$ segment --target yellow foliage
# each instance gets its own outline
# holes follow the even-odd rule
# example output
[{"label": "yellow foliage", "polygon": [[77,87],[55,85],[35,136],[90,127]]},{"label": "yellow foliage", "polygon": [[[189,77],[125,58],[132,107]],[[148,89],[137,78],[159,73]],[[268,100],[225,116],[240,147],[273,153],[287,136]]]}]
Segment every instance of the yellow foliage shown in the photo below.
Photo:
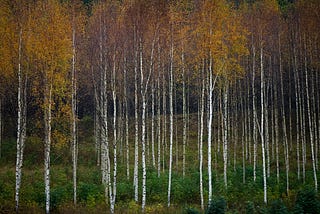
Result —
[{"label": "yellow foliage", "polygon": [[53,147],[57,148],[59,150],[64,148],[68,145],[69,139],[68,135],[57,130],[54,130],[52,133],[52,137]]},{"label": "yellow foliage", "polygon": [[57,74],[66,72],[69,67],[69,63],[72,56],[71,26],[65,10],[58,1],[52,0],[46,1],[38,1],[34,9],[31,14],[32,20],[29,27],[30,30],[29,35],[29,39],[26,47],[29,55],[32,57],[34,66],[35,64],[38,71],[44,73],[49,79],[58,78]]},{"label": "yellow foliage", "polygon": [[222,0],[208,1],[210,0],[204,2],[198,15],[196,31],[194,32],[197,36],[199,54],[198,55],[200,61],[204,58],[208,58],[213,60],[213,72],[217,75],[221,76],[225,79],[231,80],[243,73],[243,70],[240,63],[241,57],[247,55],[248,51],[246,45],[246,39],[247,33],[244,29],[241,17],[238,11],[233,11],[226,1]]}]

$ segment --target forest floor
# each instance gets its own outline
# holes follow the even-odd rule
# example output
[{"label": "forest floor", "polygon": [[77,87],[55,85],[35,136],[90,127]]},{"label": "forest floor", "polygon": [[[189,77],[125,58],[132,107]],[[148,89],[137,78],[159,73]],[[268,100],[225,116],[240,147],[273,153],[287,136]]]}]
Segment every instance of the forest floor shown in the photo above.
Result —
[{"label": "forest floor", "polygon": [[[276,175],[275,160],[271,159],[270,176],[267,180],[268,184],[268,205],[263,204],[263,184],[261,163],[259,159],[257,170],[257,180],[253,181],[253,166],[247,159],[245,170],[245,182],[243,178],[242,155],[241,149],[230,146],[228,170],[228,185],[225,189],[223,177],[223,165],[222,152],[218,153],[215,146],[213,165],[213,187],[215,212],[208,211],[207,213],[225,213],[217,211],[221,206],[228,213],[307,213],[305,207],[312,209],[309,213],[320,213],[320,205],[319,196],[313,189],[313,179],[312,168],[309,162],[306,167],[306,181],[297,179],[294,154],[290,160],[292,164],[289,175],[290,185],[290,191],[286,192],[286,179],[284,161],[282,155],[280,162],[280,178],[278,184]],[[92,121],[82,122],[80,127],[78,173],[78,206],[73,206],[73,193],[71,153],[68,145],[61,146],[53,145],[51,156],[51,203],[52,213],[108,213],[109,207],[104,194],[104,188],[101,184],[101,173],[100,168],[96,163],[96,157],[94,139],[91,133],[92,129],[88,129]],[[147,182],[147,202],[146,213],[201,213],[200,204],[198,159],[197,154],[197,133],[192,131],[187,145],[186,160],[186,176],[182,177],[182,144],[174,145],[174,155],[178,147],[178,156],[174,156],[173,160],[172,194],[172,206],[167,209],[168,161],[165,161],[159,178],[156,169],[152,167],[150,152],[148,157]],[[43,144],[40,138],[32,136],[27,139],[25,150],[20,201],[20,213],[44,213],[44,188]],[[0,160],[0,213],[13,213],[15,205],[14,199],[15,191],[15,139],[5,139],[2,145],[2,156]],[[126,178],[126,166],[123,151],[119,146],[119,157],[116,205],[116,213],[141,213],[141,204],[133,201],[134,191],[132,183],[133,167],[133,154],[130,155],[130,179]],[[204,155],[204,172],[203,178],[205,203],[207,203],[208,193],[207,187],[208,181],[206,155]],[[130,152],[134,151],[133,144],[130,140]],[[164,153],[165,160],[169,159],[168,154]],[[191,127],[190,130],[198,130]],[[204,149],[204,154],[208,151]],[[140,168],[140,178],[142,173]]]}]

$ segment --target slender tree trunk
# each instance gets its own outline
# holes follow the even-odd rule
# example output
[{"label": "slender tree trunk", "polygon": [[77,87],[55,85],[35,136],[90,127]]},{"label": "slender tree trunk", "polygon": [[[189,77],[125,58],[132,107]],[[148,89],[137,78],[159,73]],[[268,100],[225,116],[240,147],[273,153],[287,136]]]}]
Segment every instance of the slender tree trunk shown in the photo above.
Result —
[{"label": "slender tree trunk", "polygon": [[[270,93],[271,107],[271,112],[270,110],[271,116],[271,157],[272,163],[275,159],[275,118],[275,110],[274,105],[275,101],[274,94],[274,78],[275,77],[271,76],[271,89]],[[272,67],[272,60],[270,66]],[[269,74],[272,75],[272,72]]]},{"label": "slender tree trunk", "polygon": [[286,120],[285,114],[284,99],[283,79],[283,75],[282,73],[283,71],[282,66],[281,47],[280,34],[279,37],[279,69],[280,75],[281,93],[281,101],[282,107],[281,105],[282,119],[283,136],[284,148],[285,159],[286,171],[286,184],[287,195],[289,192],[289,154],[287,133]]},{"label": "slender tree trunk", "polygon": [[[200,193],[201,205],[201,209],[204,210],[204,206],[203,187],[203,138],[204,120],[204,107],[205,103],[204,99],[205,87],[205,82],[203,77],[202,79],[202,83],[201,98],[200,125],[200,130],[199,149],[199,155],[200,159],[199,161],[200,183]],[[204,72],[204,64],[203,66],[203,69],[202,76]]]},{"label": "slender tree trunk", "polygon": [[142,133],[141,137],[142,145],[142,167],[143,171],[142,178],[142,212],[144,212],[146,201],[146,164],[145,153],[146,149],[145,144],[145,139],[146,121],[145,115],[146,113],[146,102],[145,95],[143,95],[142,98]]},{"label": "slender tree trunk", "polygon": [[72,152],[73,172],[73,201],[75,206],[77,203],[77,149],[78,145],[77,144],[77,135],[76,131],[77,127],[76,123],[77,117],[77,111],[76,113],[77,105],[77,94],[76,67],[75,69],[76,57],[75,37],[76,32],[75,31],[74,21],[73,19],[72,40],[72,49],[73,53],[72,58],[72,75],[71,73],[72,79],[72,122],[71,127],[72,145]]},{"label": "slender tree trunk", "polygon": [[51,119],[52,99],[52,83],[50,79],[48,82],[48,78],[49,77],[45,76],[45,83],[44,102],[45,106],[44,113],[45,136],[45,152],[44,156],[45,160],[44,174],[45,186],[45,195],[46,213],[48,214],[50,211],[50,157],[51,137]]},{"label": "slender tree trunk", "polygon": [[170,136],[169,161],[169,171],[168,190],[168,207],[170,207],[171,186],[172,172],[172,155],[173,137],[173,46],[172,42],[174,41],[171,41],[170,61],[170,69],[169,88],[169,97],[170,115]]},{"label": "slender tree trunk", "polygon": [[253,160],[253,173],[254,181],[256,181],[256,174],[257,156],[257,123],[258,119],[257,117],[256,102],[255,83],[255,61],[256,56],[255,55],[255,47],[256,46],[252,45],[252,50],[253,54],[252,61],[252,85],[253,107],[253,145],[254,149]]},{"label": "slender tree trunk", "polygon": [[123,89],[124,93],[125,114],[125,135],[126,153],[126,168],[127,180],[131,179],[130,178],[130,167],[129,163],[130,159],[129,160],[130,155],[129,142],[129,113],[128,104],[127,87],[127,76],[126,61],[126,57],[124,57],[124,68],[123,72],[124,78],[124,85]]},{"label": "slender tree trunk", "polygon": [[276,156],[276,167],[277,181],[278,185],[280,181],[280,174],[279,157],[279,120],[278,113],[279,115],[278,106],[278,94],[277,79],[274,79],[274,108],[275,132],[275,138]]},{"label": "slender tree trunk", "polygon": [[162,159],[163,163],[161,164],[163,165],[162,167],[163,173],[165,170],[165,164],[166,158],[165,160],[166,148],[166,142],[167,124],[167,118],[166,113],[167,115],[166,93],[165,78],[165,74],[163,70],[162,89],[163,90],[162,94],[163,106],[162,104],[163,110],[163,120],[162,131],[163,129],[162,136],[162,148],[163,146]]},{"label": "slender tree trunk", "polygon": [[223,137],[223,151],[224,169],[224,184],[226,189],[227,187],[227,175],[228,157],[228,85],[226,85],[224,86],[223,95],[223,128],[224,132]]},{"label": "slender tree trunk", "polygon": [[318,171],[319,166],[318,161],[319,145],[317,129],[317,119],[316,108],[316,104],[315,93],[316,95],[315,88],[315,75],[311,78],[312,84],[312,91],[313,109],[313,129],[315,137],[315,152],[316,170]]},{"label": "slender tree trunk", "polygon": [[250,92],[250,78],[248,75],[247,86],[247,110],[246,112],[247,122],[245,125],[245,129],[247,134],[246,135],[246,160],[249,160],[249,163],[252,163],[252,153],[251,148],[252,134],[251,125],[253,120],[253,124],[254,122],[254,121],[251,114],[250,103],[249,105],[251,97]]},{"label": "slender tree trunk", "polygon": [[[111,171],[110,154],[109,150],[108,129],[108,106],[107,89],[106,68],[104,68],[102,72],[103,73],[101,93],[101,100],[102,98],[101,107],[104,108],[99,111],[101,111],[102,119],[102,143],[101,162],[103,183],[105,187],[105,192],[106,202],[108,205],[108,202],[112,202],[112,197],[111,190],[112,192],[111,181]],[[110,209],[111,213],[113,213],[112,208],[112,203],[110,203]],[[109,199],[110,201],[107,200]]]},{"label": "slender tree trunk", "polygon": [[[149,118],[149,114],[147,104],[146,106],[146,111],[145,116],[146,126],[145,135],[146,149],[145,154],[146,152],[146,165],[149,165],[150,163],[150,141],[149,137],[150,139],[149,132],[149,126],[150,122],[149,124],[150,119]],[[146,101],[147,103],[147,99],[146,97]]]},{"label": "slender tree trunk", "polygon": [[177,114],[178,116],[177,110],[178,106],[177,108],[177,86],[174,80],[174,84],[173,82],[174,86],[173,85],[174,94],[174,115],[175,123],[174,121],[175,133],[175,143],[176,147],[175,151],[176,163],[176,168],[180,167],[179,166],[179,148],[178,131],[178,119]]},{"label": "slender tree trunk", "polygon": [[[306,137],[306,126],[305,122],[306,118],[306,108],[303,97],[303,91],[300,91],[300,101],[301,99],[300,106],[301,111],[300,118],[301,124],[300,124],[302,132],[302,152],[303,160],[302,165],[303,179],[303,183],[305,183],[306,179],[306,166],[307,162],[306,157],[307,159]],[[299,88],[303,88],[304,86],[302,85],[303,83],[302,84],[301,82],[301,87]],[[303,78],[301,78],[301,81],[303,82]]]},{"label": "slender tree trunk", "polygon": [[[247,139],[245,135],[247,134],[248,136],[247,127],[249,127],[245,124],[248,122],[247,119],[245,119],[242,123],[241,143],[242,151],[242,159],[243,177],[243,182],[245,185],[246,181],[246,156],[245,154],[247,149],[246,148],[247,141],[245,140]],[[241,99],[241,117],[243,118],[248,118],[246,117],[245,104],[245,99],[243,96],[239,99]],[[240,86],[239,87],[240,89]]]},{"label": "slender tree trunk", "polygon": [[261,79],[261,116],[260,131],[261,139],[262,157],[263,177],[264,197],[264,201],[267,205],[267,191],[266,166],[265,147],[265,137],[264,130],[265,126],[264,123],[265,115],[264,117],[265,112],[264,108],[265,108],[264,102],[265,102],[264,94],[265,88],[264,72],[263,55],[263,47],[260,47],[260,59]]},{"label": "slender tree trunk", "polygon": [[[114,157],[113,164],[113,188],[109,183],[110,205],[110,213],[114,213],[115,202],[116,196],[117,173],[117,139],[118,141],[117,134],[117,104],[116,85],[116,62],[115,55],[114,53],[113,60],[113,69],[111,79],[112,88],[113,108],[113,159]],[[111,183],[111,180],[108,182]],[[111,169],[108,170],[111,171]]]},{"label": "slender tree trunk", "polygon": [[[290,152],[292,151],[293,147],[293,139],[292,122],[292,92],[291,88],[292,88],[291,84],[292,84],[291,76],[291,72],[287,72],[289,73],[289,93],[288,98],[289,96],[288,100],[289,104],[289,119],[288,117],[289,123],[289,129],[288,136],[289,140],[288,145],[289,144],[288,146],[290,145]],[[290,142],[290,144],[289,143]]]},{"label": "slender tree trunk", "polygon": [[314,136],[312,123],[311,112],[311,108],[309,91],[308,76],[307,57],[307,51],[306,42],[305,40],[304,47],[305,51],[304,58],[305,79],[306,94],[307,102],[307,107],[308,117],[309,129],[311,152],[312,164],[313,170],[314,182],[315,190],[317,191],[318,186],[317,181],[317,177],[315,160],[314,143]]},{"label": "slender tree trunk", "polygon": [[187,130],[186,106],[186,98],[185,81],[185,75],[184,58],[184,54],[183,52],[181,56],[182,62],[182,83],[183,89],[182,89],[183,107],[183,178],[185,175],[185,160],[186,150],[187,132],[186,134]]},{"label": "slender tree trunk", "polygon": [[211,56],[210,54],[209,65],[209,76],[208,95],[208,106],[209,106],[208,126],[208,183],[209,187],[208,188],[208,203],[210,204],[212,200],[212,168],[211,164],[212,166],[211,143],[212,127],[213,107],[212,97],[213,93],[213,82],[212,65],[212,61]]},{"label": "slender tree trunk", "polygon": [[[22,29],[19,33],[18,54],[18,106],[18,110],[17,133],[17,145],[16,168],[16,174],[15,193],[16,211],[18,214],[19,208],[19,201],[21,182],[22,176],[23,154],[26,135],[26,98],[27,76],[23,75],[21,62],[22,64]],[[0,116],[0,136],[2,133],[1,114]],[[0,103],[0,112],[1,110],[1,101]],[[0,137],[1,142],[1,136]]]},{"label": "slender tree trunk", "polygon": [[95,109],[94,116],[94,129],[95,143],[95,147],[97,162],[97,166],[100,166],[101,160],[101,120],[100,103],[101,99],[99,99],[97,87],[93,72],[93,67],[92,70],[92,77],[94,92]]},{"label": "slender tree trunk", "polygon": [[[268,103],[269,80],[266,80],[266,85],[264,93],[265,95],[264,94],[265,101],[264,103],[265,105],[264,109],[265,113],[264,111],[265,120],[264,118],[265,124],[265,142],[266,150],[267,168],[267,176],[269,179],[270,175],[270,156],[269,143],[270,139],[269,134],[269,120]],[[270,65],[271,65],[271,58],[270,60]],[[269,65],[270,69],[271,69],[271,66],[270,67]]]},{"label": "slender tree trunk", "polygon": [[[135,110],[135,149],[134,168],[134,193],[135,191],[134,197],[136,202],[138,202],[138,183],[139,185],[138,178],[138,172],[139,152],[139,147],[138,143],[139,139],[139,130],[138,125],[139,127],[138,114],[138,84],[137,86],[138,79],[137,72],[138,66],[137,57],[137,51],[135,46],[134,66],[135,90],[134,94],[135,98],[135,104],[134,102]],[[134,41],[136,45],[136,32],[134,32]]]},{"label": "slender tree trunk", "polygon": [[154,81],[152,81],[151,90],[151,109],[152,107],[151,112],[152,116],[151,117],[151,136],[152,158],[152,165],[155,169],[155,150],[154,146],[155,142],[155,134],[154,136],[155,130],[155,90]]},{"label": "slender tree trunk", "polygon": [[[160,177],[161,165],[161,111],[160,113],[161,102],[160,83],[160,65],[159,67],[158,72],[159,72],[158,76],[157,85],[157,101],[158,99],[157,108],[157,112],[158,116],[157,121],[158,141],[157,156],[157,161],[158,177]],[[160,64],[160,62],[158,63]]]},{"label": "slender tree trunk", "polygon": [[301,171],[300,166],[300,132],[301,132],[299,124],[299,112],[300,106],[299,101],[300,103],[299,96],[299,92],[298,81],[299,75],[298,77],[297,62],[297,57],[296,48],[294,42],[293,43],[293,61],[294,63],[293,68],[294,72],[295,90],[295,100],[296,118],[296,145],[297,163],[297,176],[299,181],[300,179],[300,175]]},{"label": "slender tree trunk", "polygon": [[105,65],[103,65],[103,60],[101,57],[101,67],[102,65],[101,76],[100,103],[101,121],[102,125],[101,136],[102,141],[101,144],[101,160],[102,178],[102,182],[105,188],[105,196],[107,205],[109,203],[109,199],[112,200],[111,193],[110,195],[111,188],[111,184],[110,173],[111,169],[110,158],[109,150],[108,127],[108,106],[107,85],[107,71]]},{"label": "slender tree trunk", "polygon": [[[303,183],[305,183],[305,179],[306,159],[306,138],[305,119],[305,108],[303,92],[305,91],[301,90],[304,88],[303,83],[303,74],[301,74],[301,78],[298,72],[298,79],[297,77],[298,82],[298,89],[299,93],[298,94],[300,102],[299,104],[300,114],[300,127],[301,131],[302,147],[302,171]],[[302,47],[302,39],[301,34],[300,32],[299,41],[299,46]],[[303,57],[302,50],[302,48],[300,48],[300,53],[298,54],[302,57]],[[303,61],[301,64],[301,70],[303,70]],[[300,77],[301,79],[301,84],[300,81]]]}]

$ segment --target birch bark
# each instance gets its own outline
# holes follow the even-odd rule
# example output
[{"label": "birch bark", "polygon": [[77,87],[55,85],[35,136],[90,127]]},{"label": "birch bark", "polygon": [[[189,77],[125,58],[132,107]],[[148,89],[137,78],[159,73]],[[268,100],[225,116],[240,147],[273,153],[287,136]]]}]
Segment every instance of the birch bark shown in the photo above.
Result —
[{"label": "birch bark", "polygon": [[[201,102],[200,121],[200,130],[199,149],[199,156],[200,158],[199,163],[200,181],[200,193],[201,205],[201,209],[204,210],[204,206],[203,187],[203,138],[204,120],[204,109],[205,103],[204,99],[205,87],[205,83],[204,78],[202,78],[202,82],[201,97]],[[204,72],[204,71],[202,71],[202,76]],[[204,64],[203,66],[203,70],[204,70]]]},{"label": "birch bark", "polygon": [[[317,180],[316,163],[315,159],[314,144],[314,136],[312,123],[311,110],[310,98],[309,89],[309,85],[308,80],[309,82],[308,75],[307,54],[307,52],[306,41],[304,43],[305,54],[304,55],[304,64],[305,76],[305,80],[307,104],[308,121],[309,125],[309,131],[311,151],[312,165],[313,169],[313,173],[315,190],[316,192],[318,187]],[[303,39],[306,40],[306,39],[305,38]]]},{"label": "birch bark", "polygon": [[169,167],[168,194],[168,207],[170,207],[171,188],[172,170],[172,165],[173,159],[172,155],[173,139],[173,45],[171,40],[170,60],[170,72],[169,85],[170,83],[169,90],[169,97],[170,115],[170,136],[169,161]]},{"label": "birch bark", "polygon": [[224,184],[226,189],[227,187],[227,175],[228,157],[228,85],[226,85],[224,86],[223,95],[223,128],[224,132],[223,137],[223,151],[224,169]]},{"label": "birch bark", "polygon": [[[17,133],[17,145],[16,168],[16,173],[15,194],[16,212],[20,211],[19,210],[19,205],[20,191],[22,175],[23,156],[25,140],[26,136],[26,109],[27,105],[26,100],[27,75],[23,75],[22,66],[22,28],[19,33],[18,54],[18,95],[17,93],[18,99],[18,110]],[[2,130],[1,117],[1,112],[0,114],[0,143],[1,141]],[[1,110],[1,99],[0,101],[0,112]]]},{"label": "birch bark", "polygon": [[264,48],[260,47],[260,59],[261,79],[261,114],[260,133],[261,139],[262,157],[263,177],[263,181],[264,197],[264,201],[267,205],[267,181],[266,176],[267,178],[266,171],[266,166],[265,147],[265,137],[264,130],[265,126],[264,123],[265,115],[264,117],[265,109],[264,111],[265,106],[264,104],[265,100],[264,96],[265,86],[264,73],[263,54],[263,49]]}]

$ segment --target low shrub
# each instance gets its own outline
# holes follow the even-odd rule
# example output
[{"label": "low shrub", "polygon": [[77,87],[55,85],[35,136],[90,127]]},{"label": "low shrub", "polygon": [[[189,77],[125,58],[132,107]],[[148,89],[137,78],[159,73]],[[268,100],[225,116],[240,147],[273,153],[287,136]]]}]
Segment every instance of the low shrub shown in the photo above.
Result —
[{"label": "low shrub", "polygon": [[216,199],[211,201],[205,213],[208,214],[224,214],[226,209],[226,202],[224,198],[218,198]]},{"label": "low shrub", "polygon": [[196,208],[190,207],[186,207],[183,212],[185,214],[200,214],[200,213]]},{"label": "low shrub", "polygon": [[287,214],[289,213],[286,207],[282,201],[282,200],[279,199],[274,201],[271,204],[271,206],[269,210],[269,214]]},{"label": "low shrub", "polygon": [[104,195],[104,187],[101,185],[92,184],[80,182],[78,186],[78,190],[77,195],[79,202],[81,202],[87,205],[90,204],[92,207],[93,203],[94,205],[98,202],[99,202],[103,201]]},{"label": "low shrub", "polygon": [[314,189],[307,188],[298,192],[295,206],[294,211],[294,213],[302,213],[315,214],[320,213],[320,202],[317,197],[316,193]]}]

